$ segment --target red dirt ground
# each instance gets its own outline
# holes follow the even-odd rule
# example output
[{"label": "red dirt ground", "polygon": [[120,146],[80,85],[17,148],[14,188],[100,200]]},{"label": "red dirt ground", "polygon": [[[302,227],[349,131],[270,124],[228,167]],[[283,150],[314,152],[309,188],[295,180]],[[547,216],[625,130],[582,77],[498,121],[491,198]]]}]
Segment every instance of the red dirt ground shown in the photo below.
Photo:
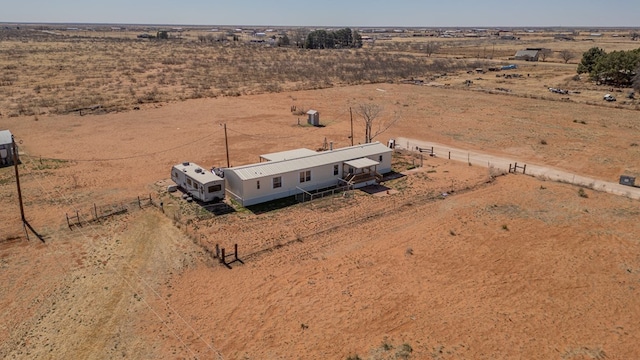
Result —
[{"label": "red dirt ground", "polygon": [[[246,210],[181,225],[151,207],[108,219],[104,224],[66,230],[64,212],[123,202],[148,193],[166,200],[167,212],[190,208],[153,184],[168,177],[171,165],[188,159],[204,166],[225,166],[224,136],[219,123],[227,123],[232,166],[258,161],[259,154],[301,147],[316,149],[331,140],[336,148],[349,145],[349,107],[371,101],[385,106],[385,119],[397,112],[402,119],[379,139],[406,136],[545,164],[612,182],[622,173],[640,175],[639,127],[637,111],[598,106],[418,86],[378,85],[172,103],[132,112],[102,115],[2,119],[22,143],[22,179],[27,218],[47,239],[47,244],[11,238],[22,235],[11,168],[0,169],[1,240],[0,353],[6,358],[216,358],[220,353],[224,359],[323,358],[436,358],[631,359],[640,357],[640,247],[639,202],[586,189],[586,197],[578,195],[578,188],[511,174],[491,181],[488,170],[438,158],[426,158],[424,167],[385,184],[398,193],[377,197],[358,192],[258,214]],[[206,253],[217,243],[228,249],[237,242],[245,265],[234,264],[231,271],[219,265]],[[290,106],[319,109],[324,128],[299,126]],[[364,136],[360,122],[355,118],[356,141]]]}]

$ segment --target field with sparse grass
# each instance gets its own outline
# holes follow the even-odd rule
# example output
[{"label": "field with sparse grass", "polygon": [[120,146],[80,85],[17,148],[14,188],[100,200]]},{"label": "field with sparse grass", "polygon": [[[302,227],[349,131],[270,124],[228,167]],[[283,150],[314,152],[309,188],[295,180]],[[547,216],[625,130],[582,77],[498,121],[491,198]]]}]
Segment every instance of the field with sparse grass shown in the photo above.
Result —
[{"label": "field with sparse grass", "polygon": [[[377,39],[358,50],[308,50],[249,42],[251,35],[244,32],[239,41],[216,41],[228,32],[188,27],[172,33],[169,40],[137,39],[139,33],[156,34],[157,28],[73,30],[35,25],[0,31],[0,127],[10,129],[19,143],[22,163],[19,168],[26,220],[45,240],[27,239],[20,218],[13,167],[0,168],[0,352],[7,359],[89,358],[310,359],[632,359],[640,357],[640,230],[638,201],[577,186],[449,160],[444,153],[433,157],[403,149],[393,152],[393,172],[379,192],[349,191],[306,203],[287,200],[246,209],[230,201],[204,207],[167,191],[171,165],[188,160],[206,167],[226,165],[224,122],[231,166],[258,162],[259,155],[303,147],[318,150],[330,142],[337,148],[364,141],[363,121],[354,112],[352,140],[350,108],[370,102],[382,106],[381,120],[397,118],[397,123],[373,140],[406,137],[538,164],[615,183],[621,174],[640,177],[640,113],[637,100],[623,99],[627,89],[609,89],[574,75],[579,54],[567,64],[558,57],[562,49],[580,53],[595,45],[610,51],[640,47],[624,30],[611,30],[594,39],[587,30],[573,35],[574,41],[553,40],[560,31],[515,32],[519,40],[462,37],[441,39],[426,32],[369,34]],[[539,63],[509,60],[524,47],[550,47],[554,53]],[[229,252],[238,243],[240,260],[227,269],[214,258],[216,244]],[[306,126],[307,109],[319,110],[321,127]],[[516,70],[493,72],[488,67],[516,63]],[[616,104],[603,101],[605,91],[620,94]],[[567,96],[549,92],[548,86],[572,90]],[[426,54],[429,43],[438,43],[437,52]]]}]

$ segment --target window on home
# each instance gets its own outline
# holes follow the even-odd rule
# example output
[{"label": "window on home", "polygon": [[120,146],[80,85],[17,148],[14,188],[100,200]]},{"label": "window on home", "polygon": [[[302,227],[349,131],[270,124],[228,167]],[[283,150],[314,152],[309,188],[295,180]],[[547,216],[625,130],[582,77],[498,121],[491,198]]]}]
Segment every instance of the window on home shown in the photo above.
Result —
[{"label": "window on home", "polygon": [[334,165],[333,173],[334,175],[338,175],[339,173],[339,165],[335,164],[337,165]]},{"label": "window on home", "polygon": [[258,191],[260,188],[260,183],[259,179],[256,183]]},{"label": "window on home", "polygon": [[381,154],[379,157],[379,161],[382,162],[383,161],[383,157]]},{"label": "window on home", "polygon": [[213,193],[216,192],[221,191],[222,188],[220,184],[216,185],[213,185],[208,187],[208,191],[209,193]]},{"label": "window on home", "polygon": [[304,171],[300,172],[300,183],[307,182],[311,180],[311,172],[309,169],[308,171]]},{"label": "window on home", "polygon": [[192,184],[191,179],[187,178],[186,181],[186,182],[188,186],[192,186]]},{"label": "window on home", "polygon": [[282,182],[281,177],[274,177],[273,180],[273,188],[280,188],[282,186]]}]

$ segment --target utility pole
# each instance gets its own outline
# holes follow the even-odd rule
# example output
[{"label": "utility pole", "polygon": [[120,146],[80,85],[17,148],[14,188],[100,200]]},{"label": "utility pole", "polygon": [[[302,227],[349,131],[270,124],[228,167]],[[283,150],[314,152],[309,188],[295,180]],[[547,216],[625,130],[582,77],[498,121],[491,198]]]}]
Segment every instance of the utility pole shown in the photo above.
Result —
[{"label": "utility pole", "polygon": [[20,183],[18,164],[17,148],[14,137],[12,134],[12,144],[13,160],[15,172],[17,189],[21,216],[21,219],[23,226],[27,239],[29,239],[28,233],[26,227],[27,222],[25,217],[22,197]]},{"label": "utility pole", "polygon": [[351,137],[350,135],[351,141],[351,146],[355,145],[354,144],[354,140],[353,125],[353,120],[352,109],[350,106],[350,110],[351,128]]},{"label": "utility pole", "polygon": [[231,167],[230,166],[229,154],[228,143],[227,130],[226,123],[224,123],[223,126],[224,127],[225,143],[226,152],[227,168]]}]

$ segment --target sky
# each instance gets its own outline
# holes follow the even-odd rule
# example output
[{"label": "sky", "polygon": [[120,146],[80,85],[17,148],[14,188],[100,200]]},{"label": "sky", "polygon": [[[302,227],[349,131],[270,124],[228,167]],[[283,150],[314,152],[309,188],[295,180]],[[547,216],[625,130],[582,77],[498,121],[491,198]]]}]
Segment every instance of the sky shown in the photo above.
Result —
[{"label": "sky", "polygon": [[481,1],[465,0],[454,1],[410,0],[279,0],[109,0],[105,1],[77,0],[0,0],[0,22],[17,23],[103,23],[128,24],[215,25],[316,26],[385,27],[547,27],[640,27],[640,0],[553,0],[509,1],[485,0]]}]

